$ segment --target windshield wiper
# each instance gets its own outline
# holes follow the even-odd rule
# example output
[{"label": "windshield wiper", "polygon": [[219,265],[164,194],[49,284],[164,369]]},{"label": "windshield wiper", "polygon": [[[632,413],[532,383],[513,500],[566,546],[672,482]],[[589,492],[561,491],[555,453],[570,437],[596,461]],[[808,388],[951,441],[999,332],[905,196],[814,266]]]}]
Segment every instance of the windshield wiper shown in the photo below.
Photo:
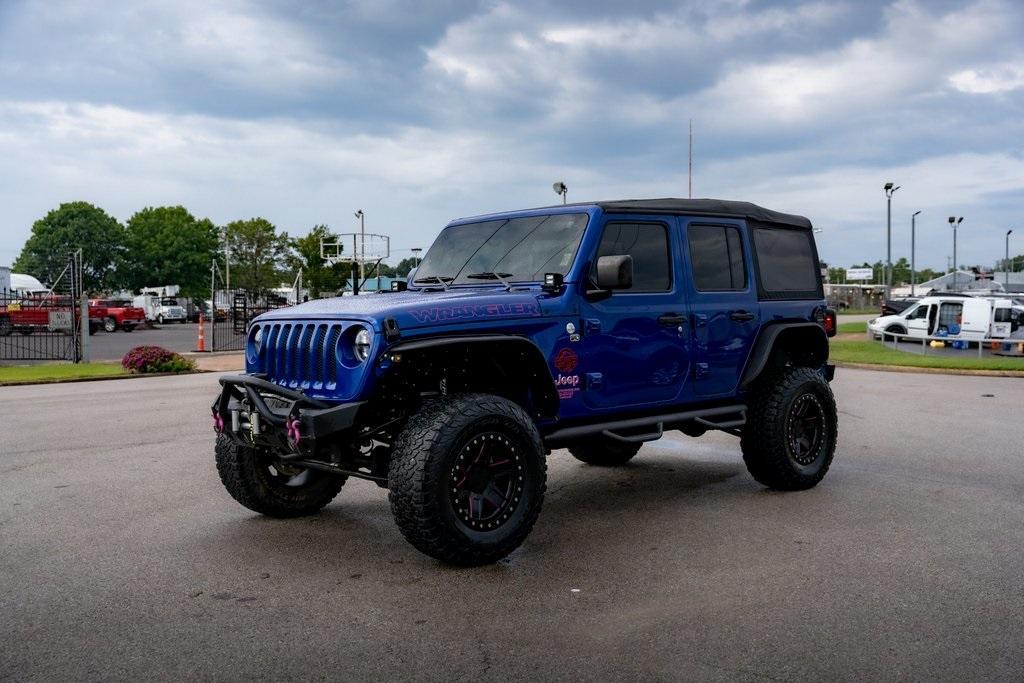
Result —
[{"label": "windshield wiper", "polygon": [[494,272],[481,272],[464,276],[468,279],[484,279],[499,280],[505,287],[507,291],[511,291],[512,287],[510,282],[506,278],[511,277],[512,273]]},{"label": "windshield wiper", "polygon": [[413,279],[413,284],[423,284],[433,282],[441,285],[446,292],[448,289],[448,282],[452,281],[455,278],[443,276],[423,276],[425,277]]}]

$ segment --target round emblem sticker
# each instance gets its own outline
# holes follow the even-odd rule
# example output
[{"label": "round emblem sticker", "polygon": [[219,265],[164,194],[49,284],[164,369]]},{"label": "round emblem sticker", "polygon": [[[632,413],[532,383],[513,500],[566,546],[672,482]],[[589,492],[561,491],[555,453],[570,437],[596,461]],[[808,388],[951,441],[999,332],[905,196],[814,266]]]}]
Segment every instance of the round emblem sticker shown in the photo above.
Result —
[{"label": "round emblem sticker", "polygon": [[571,348],[562,348],[557,354],[554,361],[554,364],[557,370],[563,373],[570,373],[576,369],[578,362],[577,354]]}]

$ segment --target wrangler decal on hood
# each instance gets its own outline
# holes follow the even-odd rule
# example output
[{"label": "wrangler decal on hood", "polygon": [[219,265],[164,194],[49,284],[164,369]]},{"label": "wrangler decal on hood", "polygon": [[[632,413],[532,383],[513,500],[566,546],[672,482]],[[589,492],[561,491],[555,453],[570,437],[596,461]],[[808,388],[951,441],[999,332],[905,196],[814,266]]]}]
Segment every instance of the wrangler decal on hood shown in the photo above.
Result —
[{"label": "wrangler decal on hood", "polygon": [[527,302],[514,303],[465,304],[461,305],[435,306],[409,310],[410,315],[419,323],[429,323],[461,319],[484,318],[493,318],[509,316],[540,316],[539,306],[535,303]]}]

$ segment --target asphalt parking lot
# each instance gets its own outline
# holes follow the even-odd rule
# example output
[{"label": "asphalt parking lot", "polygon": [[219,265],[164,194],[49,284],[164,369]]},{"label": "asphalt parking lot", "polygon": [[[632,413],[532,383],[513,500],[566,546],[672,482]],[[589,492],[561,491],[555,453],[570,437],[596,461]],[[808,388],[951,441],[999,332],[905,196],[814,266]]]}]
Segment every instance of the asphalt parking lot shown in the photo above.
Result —
[{"label": "asphalt parking lot", "polygon": [[735,438],[715,433],[695,440],[672,437],[645,447],[633,464],[613,471],[586,466],[557,451],[550,458],[548,500],[534,533],[507,561],[485,569],[452,569],[420,555],[403,541],[391,521],[384,490],[351,479],[337,500],[317,517],[287,521],[264,519],[235,504],[221,488],[213,463],[209,410],[217,379],[212,374],[0,389],[0,680],[189,678],[236,680],[258,679],[425,680],[466,678],[631,680],[1018,679],[1024,667],[1024,473],[1020,433],[1024,381],[1006,379],[839,370],[835,384],[842,430],[835,465],[820,487],[807,492],[780,494],[763,490],[745,473]]}]

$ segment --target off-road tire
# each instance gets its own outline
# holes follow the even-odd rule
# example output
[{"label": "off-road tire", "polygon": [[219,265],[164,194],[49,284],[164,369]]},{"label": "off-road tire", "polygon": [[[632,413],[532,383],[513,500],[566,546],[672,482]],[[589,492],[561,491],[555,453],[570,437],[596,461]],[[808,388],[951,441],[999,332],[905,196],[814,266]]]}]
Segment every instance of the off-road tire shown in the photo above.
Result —
[{"label": "off-road tire", "polygon": [[[390,503],[395,520],[404,537],[421,552],[447,563],[464,566],[473,566],[493,563],[515,550],[529,534],[541,510],[546,483],[546,462],[541,438],[528,413],[511,401],[490,394],[460,394],[428,401],[410,419],[394,444],[388,479]],[[513,507],[507,511],[507,521],[502,521],[492,530],[471,529],[455,509],[452,473],[461,455],[475,443],[474,439],[485,438],[488,433],[506,439],[515,455],[521,478],[516,485]]]},{"label": "off-road tire", "polygon": [[[835,400],[828,382],[815,369],[804,367],[786,367],[774,371],[759,380],[750,397],[746,424],[741,435],[741,447],[745,464],[752,477],[767,487],[780,490],[802,490],[812,488],[824,477],[833,459],[837,435],[837,417]],[[822,430],[819,444],[806,455],[807,464],[800,464],[794,454],[791,413],[798,401],[807,401],[820,407]],[[809,393],[812,399],[800,399]]]},{"label": "off-road tire", "polygon": [[574,458],[590,465],[605,467],[611,467],[624,465],[636,455],[642,446],[642,443],[621,442],[606,436],[599,435],[584,439],[570,446],[568,450]]},{"label": "off-road tire", "polygon": [[106,317],[103,322],[103,327],[104,331],[108,333],[112,333],[116,331],[118,326],[115,318],[111,317]]},{"label": "off-road tire", "polygon": [[255,449],[239,446],[224,434],[218,435],[215,449],[217,469],[221,480],[228,493],[238,502],[251,510],[271,517],[288,518],[314,514],[333,500],[345,482],[347,478],[314,470],[307,470],[308,483],[301,486],[287,487],[275,484],[267,465],[273,461],[256,453]]}]

